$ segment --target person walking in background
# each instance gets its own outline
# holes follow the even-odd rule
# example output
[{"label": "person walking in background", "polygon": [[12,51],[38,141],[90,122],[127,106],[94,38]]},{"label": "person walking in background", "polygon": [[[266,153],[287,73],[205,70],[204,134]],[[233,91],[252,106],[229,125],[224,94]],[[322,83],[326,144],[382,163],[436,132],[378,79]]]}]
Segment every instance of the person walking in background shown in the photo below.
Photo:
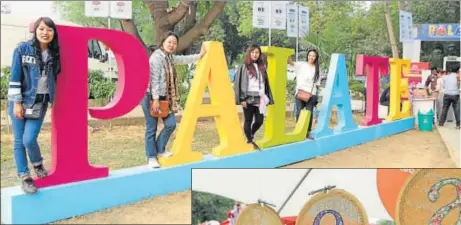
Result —
[{"label": "person walking in background", "polygon": [[319,62],[319,55],[316,49],[312,49],[307,52],[307,58],[306,62],[293,62],[290,56],[287,63],[295,67],[296,85],[296,91],[295,95],[296,97],[295,101],[296,107],[296,122],[299,118],[299,114],[302,109],[310,110],[311,114],[308,126],[307,138],[313,139],[311,133],[313,118],[313,110],[318,101],[317,98],[317,92],[320,85]]},{"label": "person walking in background", "polygon": [[457,77],[457,73],[459,73],[459,68],[453,67],[449,69],[449,73],[443,77],[443,82],[442,87],[444,95],[443,98],[443,107],[439,122],[439,126],[443,126],[446,120],[448,111],[451,104],[454,111],[456,123],[456,129],[460,129],[460,113],[457,109],[457,105],[459,101],[460,91],[458,84]]},{"label": "person walking in background", "polygon": [[[459,91],[460,95],[461,93],[461,69],[458,69],[457,74],[457,79]],[[459,114],[461,113],[460,111],[461,99],[459,99],[458,102],[457,106],[455,111]],[[457,129],[460,129],[460,127],[458,123]]]},{"label": "person walking in background", "polygon": [[[149,87],[146,94],[142,100],[141,104],[146,121],[145,144],[145,151],[149,167],[156,168],[160,166],[157,159],[159,157],[167,157],[171,156],[171,152],[165,152],[165,148],[170,137],[176,127],[176,123],[175,112],[177,112],[180,98],[179,93],[179,89],[178,76],[175,67],[176,64],[184,64],[195,63],[205,55],[206,51],[203,44],[199,54],[184,56],[173,55],[176,50],[179,39],[177,35],[172,32],[168,32],[161,42],[160,48],[154,51],[150,57],[149,61],[150,67],[150,76]],[[158,117],[154,117],[149,113],[153,112],[156,113],[160,112],[160,100],[165,100],[168,99],[169,112],[166,117],[162,118],[164,123],[164,128],[157,137]]]},{"label": "person walking in background", "polygon": [[443,83],[443,76],[444,76],[446,72],[442,70],[438,72],[437,84],[435,90],[434,89],[436,101],[435,106],[436,108],[437,120],[439,120],[441,115],[443,100],[443,87],[442,89]]},{"label": "person walking in background", "polygon": [[30,176],[26,154],[26,149],[31,163],[38,178],[46,177],[49,174],[43,165],[43,160],[37,140],[49,103],[53,104],[55,97],[57,75],[61,72],[60,55],[60,51],[58,39],[58,35],[55,23],[49,17],[41,17],[35,22],[33,38],[29,41],[21,43],[14,51],[8,93],[9,106],[8,111],[11,118],[14,140],[13,151],[18,175],[21,179],[22,188],[26,194],[32,194],[37,192],[37,188],[33,180]]},{"label": "person walking in background", "polygon": [[439,73],[436,67],[432,67],[431,69],[431,73],[426,80],[425,85],[427,91],[428,89],[428,93],[434,97],[435,97],[435,92],[437,84],[438,76]]},{"label": "person walking in background", "polygon": [[253,145],[255,149],[259,149],[259,148],[254,141],[254,136],[263,123],[267,105],[274,104],[273,98],[269,82],[265,63],[263,61],[261,49],[258,45],[253,44],[248,48],[244,57],[244,62],[238,69],[235,75],[234,83],[235,103],[242,106],[244,113],[244,132],[247,139],[247,142]]}]

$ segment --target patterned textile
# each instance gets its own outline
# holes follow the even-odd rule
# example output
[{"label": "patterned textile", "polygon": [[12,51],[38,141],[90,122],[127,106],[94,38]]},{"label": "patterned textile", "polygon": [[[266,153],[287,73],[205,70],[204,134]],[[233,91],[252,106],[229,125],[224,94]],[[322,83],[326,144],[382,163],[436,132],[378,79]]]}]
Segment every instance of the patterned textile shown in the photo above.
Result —
[{"label": "patterned textile", "polygon": [[179,89],[176,69],[174,65],[172,55],[167,55],[166,58],[166,62],[167,62],[165,70],[168,84],[167,91],[168,94],[170,111],[175,113],[178,112],[179,106],[179,99],[180,101],[179,94]]}]

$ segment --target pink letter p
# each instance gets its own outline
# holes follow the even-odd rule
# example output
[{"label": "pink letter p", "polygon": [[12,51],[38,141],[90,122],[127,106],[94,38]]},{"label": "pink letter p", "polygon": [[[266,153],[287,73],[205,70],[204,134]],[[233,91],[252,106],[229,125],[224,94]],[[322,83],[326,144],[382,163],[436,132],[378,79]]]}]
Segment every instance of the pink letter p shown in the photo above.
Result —
[{"label": "pink letter p", "polygon": [[118,84],[114,99],[105,107],[89,109],[90,116],[100,119],[110,119],[119,117],[129,112],[139,104],[147,89],[149,78],[149,66],[146,51],[137,39],[127,33],[113,30],[64,26],[58,26],[62,70],[58,77],[56,94],[52,111],[52,132],[51,167],[49,176],[36,180],[36,186],[41,187],[50,186],[98,178],[107,177],[109,172],[107,167],[99,167],[90,165],[88,159],[88,46],[88,40],[93,39],[102,41],[113,51],[116,58],[118,70]]}]

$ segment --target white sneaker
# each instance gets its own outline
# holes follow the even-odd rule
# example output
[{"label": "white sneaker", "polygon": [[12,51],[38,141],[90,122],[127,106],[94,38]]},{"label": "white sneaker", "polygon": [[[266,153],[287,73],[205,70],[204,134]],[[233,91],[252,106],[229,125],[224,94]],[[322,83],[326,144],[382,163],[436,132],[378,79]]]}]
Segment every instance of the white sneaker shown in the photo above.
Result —
[{"label": "white sneaker", "polygon": [[157,160],[156,158],[149,158],[148,161],[148,167],[155,168],[159,168],[160,166],[160,165]]},{"label": "white sneaker", "polygon": [[165,152],[158,155],[161,157],[166,157],[164,158],[171,157],[173,154],[171,152]]}]

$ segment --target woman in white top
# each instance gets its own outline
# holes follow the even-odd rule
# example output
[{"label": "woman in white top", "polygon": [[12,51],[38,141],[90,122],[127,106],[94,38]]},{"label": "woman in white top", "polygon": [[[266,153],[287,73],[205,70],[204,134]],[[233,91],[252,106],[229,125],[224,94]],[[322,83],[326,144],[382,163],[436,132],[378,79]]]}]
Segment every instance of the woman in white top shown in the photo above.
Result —
[{"label": "woman in white top", "polygon": [[265,63],[262,59],[261,48],[257,45],[251,45],[247,50],[244,59],[244,64],[239,67],[235,75],[234,84],[235,98],[235,102],[237,105],[241,104],[244,112],[244,132],[247,138],[247,142],[253,144],[256,150],[260,148],[254,143],[254,135],[258,129],[262,126],[267,105],[274,104],[272,95],[269,83]]},{"label": "woman in white top", "polygon": [[[295,70],[296,80],[296,109],[297,111],[296,116],[296,120],[298,120],[300,112],[303,109],[309,110],[313,113],[313,109],[317,103],[317,98],[318,86],[320,86],[319,63],[319,55],[316,49],[310,49],[307,54],[307,58],[306,62],[292,62],[291,57],[287,60],[289,64],[294,66]],[[310,120],[308,128],[307,138],[313,139],[311,135],[310,136],[312,126],[313,114],[311,112]],[[306,101],[305,95],[309,99]]]}]

